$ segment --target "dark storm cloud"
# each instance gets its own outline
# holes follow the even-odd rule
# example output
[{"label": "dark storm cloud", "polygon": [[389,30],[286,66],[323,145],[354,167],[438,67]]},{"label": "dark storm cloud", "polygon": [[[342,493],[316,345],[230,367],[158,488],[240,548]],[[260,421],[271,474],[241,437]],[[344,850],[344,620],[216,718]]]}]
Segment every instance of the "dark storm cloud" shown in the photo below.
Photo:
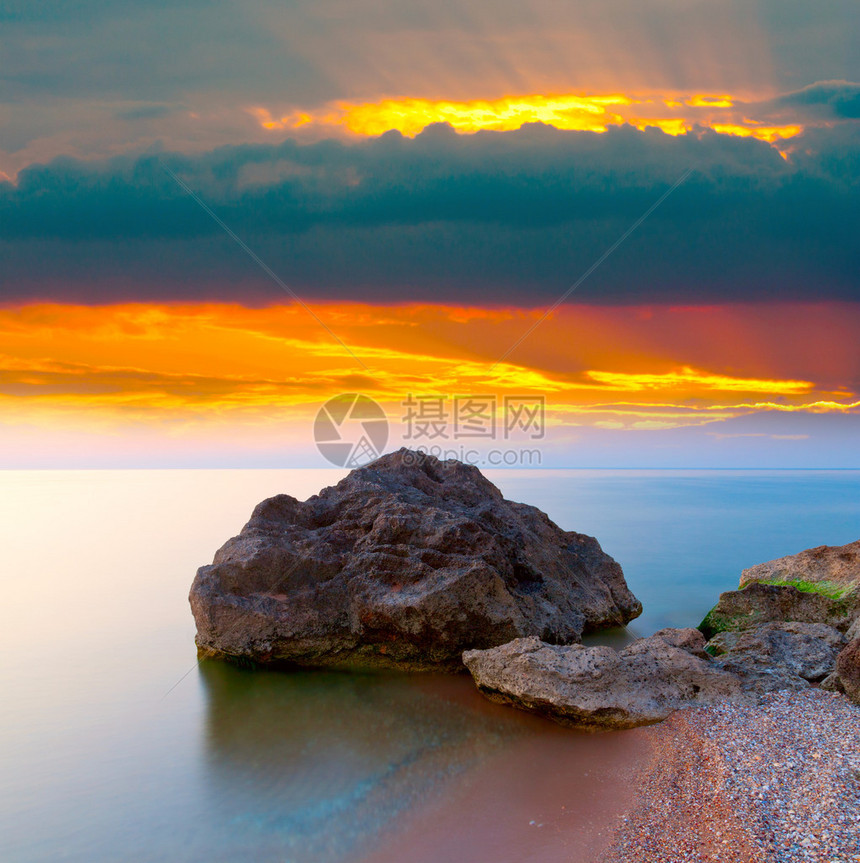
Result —
[{"label": "dark storm cloud", "polygon": [[852,123],[800,139],[791,163],[766,143],[708,133],[676,137],[619,126],[600,136],[531,125],[515,132],[458,135],[445,126],[434,126],[413,140],[394,133],[352,144],[336,142],[227,147],[197,156],[162,153],[90,163],[63,159],[22,171],[16,184],[0,184],[4,298],[37,297],[97,301],[136,298],[217,298],[261,303],[281,298],[278,290],[163,169],[175,171],[284,279],[305,296],[381,300],[411,299],[545,304],[566,288],[689,167],[693,173],[576,294],[583,299],[609,301],[685,301],[801,297],[860,298],[860,255],[855,239],[858,216],[858,128]]},{"label": "dark storm cloud", "polygon": [[835,81],[823,81],[783,95],[768,104],[776,109],[785,108],[808,108],[813,116],[844,119],[860,119],[860,84],[842,80]]}]

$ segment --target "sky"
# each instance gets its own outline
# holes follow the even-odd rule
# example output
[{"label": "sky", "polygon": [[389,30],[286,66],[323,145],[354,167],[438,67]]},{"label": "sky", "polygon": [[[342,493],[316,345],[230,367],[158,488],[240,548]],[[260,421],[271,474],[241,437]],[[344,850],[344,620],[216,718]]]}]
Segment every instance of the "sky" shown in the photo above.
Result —
[{"label": "sky", "polygon": [[[488,465],[489,450],[537,453],[543,467],[860,467],[860,243],[860,6],[855,2],[672,0],[396,2],[377,0],[135,2],[8,0],[0,18],[0,467],[326,466],[313,426],[326,400],[356,392],[378,401],[390,421],[387,447],[423,445]],[[474,396],[494,405],[484,436],[457,428],[458,412]],[[508,406],[523,400],[541,404],[542,430],[504,427]],[[415,403],[440,411],[433,437],[415,430]]]}]

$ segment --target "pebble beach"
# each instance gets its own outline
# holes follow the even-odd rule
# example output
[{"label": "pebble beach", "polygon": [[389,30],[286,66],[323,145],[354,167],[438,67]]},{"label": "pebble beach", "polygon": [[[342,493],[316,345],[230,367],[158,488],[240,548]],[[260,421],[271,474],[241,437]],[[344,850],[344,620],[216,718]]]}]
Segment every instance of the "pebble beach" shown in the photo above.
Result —
[{"label": "pebble beach", "polygon": [[646,729],[653,749],[638,777],[637,804],[621,819],[615,839],[600,863],[718,863],[860,863],[860,708],[840,694],[811,689],[799,692],[780,692],[765,696],[757,706],[724,705],[679,711],[662,724]]}]

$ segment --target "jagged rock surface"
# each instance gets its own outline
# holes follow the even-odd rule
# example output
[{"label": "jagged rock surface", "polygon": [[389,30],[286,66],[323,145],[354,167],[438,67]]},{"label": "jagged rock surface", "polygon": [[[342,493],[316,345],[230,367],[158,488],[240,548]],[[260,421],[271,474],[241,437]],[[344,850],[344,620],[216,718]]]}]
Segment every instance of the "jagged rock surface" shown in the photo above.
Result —
[{"label": "jagged rock surface", "polygon": [[609,647],[553,646],[534,638],[519,639],[493,649],[468,651],[462,656],[480,691],[492,699],[552,718],[563,724],[592,729],[624,728],[659,721],[678,709],[724,702],[749,703],[772,691],[805,689],[829,675],[845,642],[844,634],[823,624],[771,623],[743,632],[722,632],[706,645],[701,631],[692,629],[665,629],[648,638],[640,639],[619,652]]},{"label": "jagged rock surface", "polygon": [[795,623],[769,623],[751,630],[722,632],[708,642],[707,650],[716,656],[715,664],[739,677],[745,690],[762,694],[770,691],[807,689],[811,682],[819,682],[832,672],[838,655],[845,643],[845,636],[837,630],[825,624]]},{"label": "jagged rock surface", "polygon": [[711,638],[720,632],[750,629],[769,622],[789,622],[822,623],[844,632],[849,628],[860,613],[860,592],[852,591],[841,597],[834,598],[818,593],[798,590],[795,586],[776,586],[752,582],[742,589],[722,593],[717,604],[708,614],[699,626],[707,638]]},{"label": "jagged rock surface", "polygon": [[821,583],[840,586],[846,588],[860,588],[860,540],[841,546],[820,546],[754,566],[743,571],[740,580],[740,588],[754,582],[796,582]]},{"label": "jagged rock surface", "polygon": [[343,481],[304,502],[283,494],[260,503],[242,532],[219,549],[212,565],[199,568],[189,597],[197,626],[197,643],[202,655],[266,663],[349,666],[394,665],[409,667],[460,666],[460,655],[465,648],[494,646],[530,634],[555,643],[576,642],[584,631],[624,624],[641,613],[641,604],[628,589],[620,566],[591,537],[562,530],[537,508],[509,501],[475,467],[400,450],[350,473]]},{"label": "jagged rock surface", "polygon": [[860,540],[843,546],[821,546],[757,565],[742,571],[738,590],[722,593],[719,602],[699,625],[709,639],[723,631],[751,629],[767,622],[791,622],[822,623],[844,632],[860,624]]},{"label": "jagged rock surface", "polygon": [[[648,639],[640,639],[619,653],[610,648],[554,647],[534,638],[521,639],[491,650],[465,652],[464,661],[482,692],[491,698],[548,716],[560,722],[588,728],[618,728],[658,721],[679,708],[722,701],[750,701],[774,691],[807,689],[814,684],[841,692],[860,702],[860,542],[837,548],[824,546],[743,571],[740,590],[725,592],[697,630],[664,630]],[[703,634],[711,639],[705,646]]]},{"label": "jagged rock surface", "polygon": [[860,638],[855,638],[842,650],[837,659],[834,673],[839,683],[835,688],[844,693],[855,703],[860,704]]},{"label": "jagged rock surface", "polygon": [[638,640],[620,652],[610,647],[561,646],[546,644],[536,637],[522,638],[489,650],[472,650],[464,653],[463,660],[481,692],[491,699],[546,716],[564,724],[593,730],[626,728],[660,721],[682,707],[710,705],[728,700],[745,701],[752,698],[744,693],[739,677],[722,669],[704,653],[705,642],[700,632],[691,629],[679,630],[667,629],[647,638]]}]

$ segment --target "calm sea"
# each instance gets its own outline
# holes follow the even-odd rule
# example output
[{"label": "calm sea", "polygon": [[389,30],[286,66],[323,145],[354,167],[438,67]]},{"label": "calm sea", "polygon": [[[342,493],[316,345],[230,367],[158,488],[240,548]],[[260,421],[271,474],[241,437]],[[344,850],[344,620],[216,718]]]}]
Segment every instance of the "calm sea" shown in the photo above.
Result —
[{"label": "calm sea", "polygon": [[[519,849],[554,848],[573,809],[602,806],[601,763],[621,758],[631,739],[622,735],[579,735],[479,698],[466,677],[245,672],[213,663],[197,665],[187,593],[196,568],[243,525],[256,501],[282,491],[304,498],[338,479],[341,472],[324,470],[220,471],[0,472],[2,699],[0,703],[0,858],[4,861],[286,861],[324,863],[358,860],[391,842],[415,812],[439,799],[456,800],[463,817],[443,816],[445,839],[464,853],[463,861],[540,859]],[[635,634],[697,623],[722,590],[735,588],[741,568],[817,544],[842,544],[860,538],[860,472],[596,471],[489,472],[508,497],[538,505],[563,527],[594,535],[621,564],[646,613],[629,628]],[[415,844],[402,861],[433,859],[431,852]]]}]

